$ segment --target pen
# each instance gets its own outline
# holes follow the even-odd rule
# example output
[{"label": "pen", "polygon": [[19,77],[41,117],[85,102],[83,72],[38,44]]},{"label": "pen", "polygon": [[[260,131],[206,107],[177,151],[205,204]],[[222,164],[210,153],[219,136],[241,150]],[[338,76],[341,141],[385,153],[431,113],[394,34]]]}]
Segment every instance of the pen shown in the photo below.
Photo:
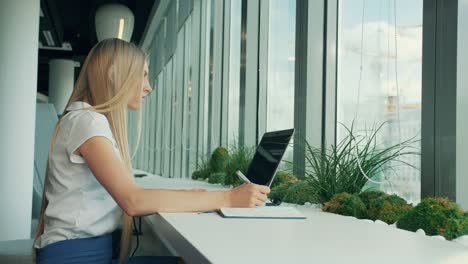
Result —
[{"label": "pen", "polygon": [[238,171],[237,169],[236,174],[239,178],[239,179],[245,183],[249,184],[253,183],[239,170]]}]

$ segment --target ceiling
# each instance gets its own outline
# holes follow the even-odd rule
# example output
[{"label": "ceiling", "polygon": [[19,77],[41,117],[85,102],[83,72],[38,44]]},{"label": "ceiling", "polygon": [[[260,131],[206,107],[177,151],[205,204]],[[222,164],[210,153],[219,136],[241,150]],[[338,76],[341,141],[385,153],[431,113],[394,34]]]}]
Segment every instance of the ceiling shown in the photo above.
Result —
[{"label": "ceiling", "polygon": [[[109,3],[117,3],[122,4],[131,9],[134,15],[134,28],[131,41],[137,44],[139,44],[153,6],[156,8],[159,4],[159,0],[41,0],[41,12],[39,38],[40,44],[39,53],[38,76],[38,92],[48,95],[49,61],[55,58],[71,59],[77,61],[81,66],[86,56],[86,55],[97,41],[96,33],[94,23],[94,16],[96,11],[99,6]],[[80,68],[75,68],[75,79],[76,80]]]}]

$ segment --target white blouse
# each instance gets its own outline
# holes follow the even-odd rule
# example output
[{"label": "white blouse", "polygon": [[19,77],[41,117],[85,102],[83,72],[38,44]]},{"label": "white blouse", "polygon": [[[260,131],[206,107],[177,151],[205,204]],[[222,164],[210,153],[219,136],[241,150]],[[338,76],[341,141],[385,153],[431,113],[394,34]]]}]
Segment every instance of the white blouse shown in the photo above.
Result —
[{"label": "white blouse", "polygon": [[45,212],[45,224],[44,232],[36,242],[35,247],[42,248],[54,242],[70,239],[98,236],[114,231],[120,222],[122,211],[111,196],[97,180],[83,158],[73,153],[85,142],[92,137],[101,136],[111,141],[117,154],[120,156],[117,145],[106,117],[100,113],[81,109],[91,106],[84,102],[74,102],[66,110],[71,111],[63,117],[62,124],[58,132],[51,160],[48,177],[45,184],[46,190],[45,194],[49,202]]}]

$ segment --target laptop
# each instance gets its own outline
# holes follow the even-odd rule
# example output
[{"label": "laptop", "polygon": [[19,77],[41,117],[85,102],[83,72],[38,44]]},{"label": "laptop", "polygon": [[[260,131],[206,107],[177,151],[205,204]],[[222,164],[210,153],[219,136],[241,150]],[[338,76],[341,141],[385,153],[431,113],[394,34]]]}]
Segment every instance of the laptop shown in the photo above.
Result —
[{"label": "laptop", "polygon": [[294,129],[287,129],[289,130],[274,131],[265,133],[256,149],[256,151],[247,171],[246,176],[251,182],[256,184],[270,186],[274,179],[277,170],[287,148],[294,133]]},{"label": "laptop", "polygon": [[[279,165],[294,133],[294,129],[269,132],[264,134],[258,146],[245,176],[249,181],[253,183],[270,187],[275,177]],[[258,218],[281,219],[304,219],[306,218],[300,211],[293,207],[264,206],[260,206],[255,208],[221,208],[219,211],[220,215],[226,218]]]}]

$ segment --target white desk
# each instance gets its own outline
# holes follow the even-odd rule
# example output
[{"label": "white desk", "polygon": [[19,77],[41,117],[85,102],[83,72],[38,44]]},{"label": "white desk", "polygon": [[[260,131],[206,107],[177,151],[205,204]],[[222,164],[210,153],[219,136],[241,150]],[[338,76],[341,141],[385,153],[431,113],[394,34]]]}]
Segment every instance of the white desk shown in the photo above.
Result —
[{"label": "white desk", "polygon": [[305,220],[251,219],[230,219],[222,218],[214,213],[164,213],[148,216],[147,220],[152,224],[155,230],[171,248],[188,263],[277,263],[362,264],[366,263],[411,264],[436,264],[459,264],[468,263],[468,249],[455,243],[422,236],[402,230],[332,214],[314,211],[310,209],[300,209],[309,218]]},{"label": "white desk", "polygon": [[[225,219],[214,213],[161,213],[146,217],[158,235],[174,253],[180,256],[188,263],[272,263],[363,264],[367,263],[372,264],[459,264],[468,263],[468,248],[453,242],[443,241],[383,225],[368,222],[300,207],[301,212],[308,217],[304,220],[252,219]],[[212,185],[202,182],[186,180],[175,180],[156,178],[146,178],[145,182],[139,181],[143,186],[157,188],[204,188],[213,189]]]},{"label": "white desk", "polygon": [[149,174],[148,176],[140,178],[136,178],[136,182],[137,184],[146,188],[172,189],[184,189],[201,188],[213,191],[216,190],[226,190],[230,189],[221,185],[210,184],[204,181],[193,180],[189,179],[175,178],[167,178],[159,176]]}]

